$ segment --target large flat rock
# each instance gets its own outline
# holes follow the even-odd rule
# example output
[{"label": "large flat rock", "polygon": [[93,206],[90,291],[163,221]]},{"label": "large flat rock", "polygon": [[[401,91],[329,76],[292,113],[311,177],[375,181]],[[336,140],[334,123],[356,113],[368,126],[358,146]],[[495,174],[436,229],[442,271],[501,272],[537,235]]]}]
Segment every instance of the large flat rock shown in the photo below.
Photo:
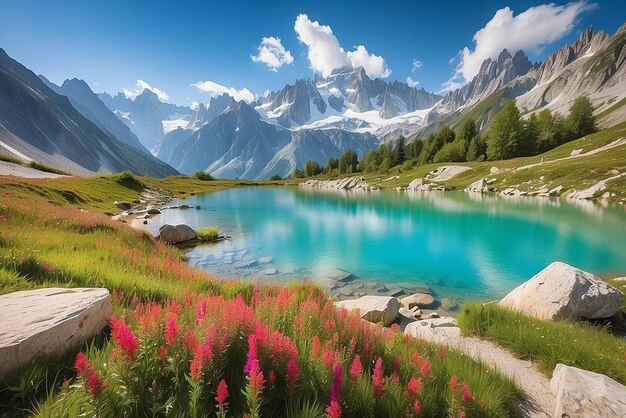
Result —
[{"label": "large flat rock", "polygon": [[519,311],[527,315],[549,320],[560,319],[569,319],[573,320],[607,318],[613,316],[620,308],[624,297],[623,293],[592,274],[560,262],[554,262],[529,280],[513,290],[498,303],[504,307]]},{"label": "large flat rock", "polygon": [[394,297],[380,296],[364,296],[357,299],[335,302],[336,308],[343,308],[349,310],[357,310],[360,312],[361,318],[374,323],[382,322],[384,326],[389,326],[397,317],[399,309],[401,305],[398,299]]},{"label": "large flat rock", "polygon": [[550,389],[556,397],[556,406],[554,417],[585,418],[601,418],[626,417],[626,387],[604,375],[561,364],[557,364],[550,382]]},{"label": "large flat rock", "polygon": [[0,296],[0,376],[10,371],[25,366],[35,357],[42,354],[55,354],[78,346],[100,333],[107,324],[113,312],[108,289],[98,288],[46,288],[34,290],[16,292]]}]

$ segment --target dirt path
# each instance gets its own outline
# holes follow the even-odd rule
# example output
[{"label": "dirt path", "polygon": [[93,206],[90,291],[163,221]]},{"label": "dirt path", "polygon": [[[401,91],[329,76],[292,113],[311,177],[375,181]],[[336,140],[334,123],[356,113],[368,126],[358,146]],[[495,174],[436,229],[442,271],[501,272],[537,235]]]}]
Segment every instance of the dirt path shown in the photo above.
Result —
[{"label": "dirt path", "polygon": [[556,401],[555,397],[550,390],[550,381],[536,366],[533,362],[520,359],[505,349],[492,342],[474,337],[461,336],[458,328],[451,324],[440,326],[426,330],[422,327],[413,328],[409,323],[404,333],[457,349],[475,359],[480,360],[490,365],[503,375],[512,379],[527,396],[520,405],[521,414],[526,417],[553,417]]},{"label": "dirt path", "polygon": [[65,177],[67,176],[42,171],[25,166],[3,161],[0,161],[0,176],[12,176],[26,178],[37,178],[41,179],[48,178],[54,178]]}]

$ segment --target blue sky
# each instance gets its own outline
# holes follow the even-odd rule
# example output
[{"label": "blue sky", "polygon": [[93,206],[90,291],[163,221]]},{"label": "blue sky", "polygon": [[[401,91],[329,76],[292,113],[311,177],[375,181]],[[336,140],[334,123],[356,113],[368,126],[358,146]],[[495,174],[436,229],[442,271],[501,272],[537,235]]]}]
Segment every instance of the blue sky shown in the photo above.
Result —
[{"label": "blue sky", "polygon": [[[329,71],[328,56],[340,63],[367,63],[370,75],[383,75],[389,80],[404,80],[408,77],[430,91],[440,91],[446,86],[462,84],[484,57],[508,45],[522,45],[532,60],[541,59],[567,42],[574,42],[581,30],[589,26],[612,33],[626,21],[626,7],[623,0],[580,1],[576,3],[559,2],[546,6],[541,2],[519,1],[496,2],[404,1],[288,1],[280,2],[192,1],[186,2],[132,1],[68,1],[0,0],[0,45],[8,54],[36,72],[58,83],[67,78],[77,77],[86,80],[94,91],[118,92],[125,88],[130,92],[141,90],[136,84],[138,79],[165,94],[170,102],[182,104],[206,100],[223,86],[236,88],[245,98],[247,90],[261,95],[267,90],[277,90],[299,78],[306,78]],[[290,56],[278,55],[283,64],[274,71],[262,60],[252,61],[264,37],[280,38],[282,47]],[[473,41],[474,34],[486,27],[477,44]],[[333,49],[333,38],[344,50]],[[419,68],[413,69],[414,60],[422,62]],[[457,55],[464,47],[468,47],[466,55]],[[293,28],[301,14],[299,30]],[[530,8],[532,13],[516,18]],[[275,45],[275,39],[264,45]],[[310,51],[317,55],[310,60]]]}]

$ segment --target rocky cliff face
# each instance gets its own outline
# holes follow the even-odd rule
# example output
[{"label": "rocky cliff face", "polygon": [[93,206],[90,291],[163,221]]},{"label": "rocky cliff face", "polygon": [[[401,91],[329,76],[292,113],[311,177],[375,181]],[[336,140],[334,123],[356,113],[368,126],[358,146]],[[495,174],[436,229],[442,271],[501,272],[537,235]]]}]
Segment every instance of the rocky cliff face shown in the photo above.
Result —
[{"label": "rocky cliff face", "polygon": [[467,84],[461,88],[450,93],[443,99],[437,112],[442,113],[453,111],[469,104],[472,104],[486,97],[500,89],[510,82],[528,73],[534,66],[528,59],[523,51],[519,50],[513,56],[505,48],[495,60],[489,59],[485,60],[481,66],[479,73]]},{"label": "rocky cliff face", "polygon": [[58,86],[48,80],[44,77],[40,76],[46,85],[59,94],[68,97],[71,103],[81,114],[94,123],[102,130],[111,134],[118,140],[143,152],[148,152],[138,139],[124,123],[112,112],[105,105],[83,80],[75,79],[65,80],[61,86]]},{"label": "rocky cliff face", "polygon": [[119,141],[109,133],[103,131],[74,108],[67,97],[59,95],[47,86],[39,77],[6,54],[4,50],[0,49],[0,141],[30,158],[61,169],[81,174],[118,172],[128,169],[137,174],[159,177],[177,174],[174,169],[145,152],[140,151]]}]

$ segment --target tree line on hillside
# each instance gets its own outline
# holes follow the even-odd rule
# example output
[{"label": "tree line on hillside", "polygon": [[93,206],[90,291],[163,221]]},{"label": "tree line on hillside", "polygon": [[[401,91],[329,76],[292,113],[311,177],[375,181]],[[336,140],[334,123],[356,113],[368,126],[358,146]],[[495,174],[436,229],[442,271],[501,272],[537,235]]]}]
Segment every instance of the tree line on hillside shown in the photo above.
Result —
[{"label": "tree line on hillside", "polygon": [[524,120],[514,101],[509,101],[493,119],[487,133],[479,133],[475,121],[470,118],[465,120],[456,133],[450,126],[445,126],[435,133],[430,133],[425,139],[415,139],[409,143],[402,135],[391,144],[382,143],[377,150],[371,149],[361,160],[351,149],[345,152],[337,159],[330,157],[324,167],[312,160],[307,161],[302,170],[296,169],[291,177],[302,178],[324,174],[332,176],[360,172],[386,172],[398,166],[401,172],[419,165],[446,162],[465,162],[489,160],[500,160],[541,154],[562,144],[595,132],[597,127],[592,104],[586,96],[580,96],[571,106],[567,117],[547,109],[532,114]]}]

